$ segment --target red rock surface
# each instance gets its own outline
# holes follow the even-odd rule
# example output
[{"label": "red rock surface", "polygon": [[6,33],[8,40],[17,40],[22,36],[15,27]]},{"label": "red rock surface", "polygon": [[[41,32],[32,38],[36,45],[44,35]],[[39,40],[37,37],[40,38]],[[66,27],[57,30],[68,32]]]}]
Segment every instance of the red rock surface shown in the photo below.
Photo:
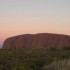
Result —
[{"label": "red rock surface", "polygon": [[39,33],[41,34],[35,34],[31,35],[33,34],[29,34],[21,35],[17,36],[6,39],[3,45],[3,48],[5,49],[18,48],[16,49],[21,48],[19,49],[24,48],[37,48],[50,47],[58,47],[58,48],[66,46],[70,46],[70,36],[57,34],[43,33]]}]

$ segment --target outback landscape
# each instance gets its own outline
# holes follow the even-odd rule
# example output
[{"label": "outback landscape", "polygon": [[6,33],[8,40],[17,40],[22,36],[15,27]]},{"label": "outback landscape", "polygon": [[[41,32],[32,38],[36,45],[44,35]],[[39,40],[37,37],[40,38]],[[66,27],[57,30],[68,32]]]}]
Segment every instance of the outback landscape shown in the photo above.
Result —
[{"label": "outback landscape", "polygon": [[6,39],[3,45],[2,49],[0,49],[0,70],[70,70],[70,36],[64,35],[55,34],[41,33],[42,34],[37,34],[33,35],[27,34],[13,37]]},{"label": "outback landscape", "polygon": [[0,0],[0,70],[70,70],[70,0]]},{"label": "outback landscape", "polygon": [[70,70],[70,47],[65,48],[67,47],[60,49],[52,48],[46,49],[48,48],[38,48],[40,49],[36,48],[37,49],[34,48],[30,49],[32,48],[28,49],[19,49],[21,50],[17,49],[16,50],[14,49],[1,49],[0,52],[0,70]]}]

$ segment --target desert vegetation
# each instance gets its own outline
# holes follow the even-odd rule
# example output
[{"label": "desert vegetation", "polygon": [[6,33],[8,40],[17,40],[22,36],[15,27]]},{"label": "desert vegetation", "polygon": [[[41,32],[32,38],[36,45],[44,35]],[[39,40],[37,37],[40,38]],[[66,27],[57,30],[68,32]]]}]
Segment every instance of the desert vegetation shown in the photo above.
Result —
[{"label": "desert vegetation", "polygon": [[6,49],[0,49],[0,70],[70,70],[70,48],[69,47],[65,47],[60,49],[54,48],[47,48],[49,49],[45,48],[41,48],[37,49],[39,48],[35,49],[37,48],[33,49],[35,48],[31,49],[32,48],[28,49],[10,49],[4,50]]}]

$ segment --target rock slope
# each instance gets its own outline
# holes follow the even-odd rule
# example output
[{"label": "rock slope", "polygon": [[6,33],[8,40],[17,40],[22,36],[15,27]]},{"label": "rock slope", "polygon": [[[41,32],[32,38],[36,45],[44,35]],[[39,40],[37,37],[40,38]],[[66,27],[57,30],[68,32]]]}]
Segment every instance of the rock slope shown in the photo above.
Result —
[{"label": "rock slope", "polygon": [[2,48],[5,49],[10,49],[17,48],[15,49],[29,48],[41,48],[45,47],[43,48],[48,47],[55,47],[60,48],[66,46],[70,46],[70,36],[58,34],[44,33],[41,33],[37,34],[27,34],[16,36],[6,39],[4,43]]}]

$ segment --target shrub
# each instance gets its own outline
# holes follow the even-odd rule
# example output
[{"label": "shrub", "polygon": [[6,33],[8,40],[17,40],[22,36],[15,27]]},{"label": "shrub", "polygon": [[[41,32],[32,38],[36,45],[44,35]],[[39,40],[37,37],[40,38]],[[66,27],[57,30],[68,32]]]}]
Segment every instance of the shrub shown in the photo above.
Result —
[{"label": "shrub", "polygon": [[70,46],[65,46],[64,45],[63,50],[70,50]]}]

